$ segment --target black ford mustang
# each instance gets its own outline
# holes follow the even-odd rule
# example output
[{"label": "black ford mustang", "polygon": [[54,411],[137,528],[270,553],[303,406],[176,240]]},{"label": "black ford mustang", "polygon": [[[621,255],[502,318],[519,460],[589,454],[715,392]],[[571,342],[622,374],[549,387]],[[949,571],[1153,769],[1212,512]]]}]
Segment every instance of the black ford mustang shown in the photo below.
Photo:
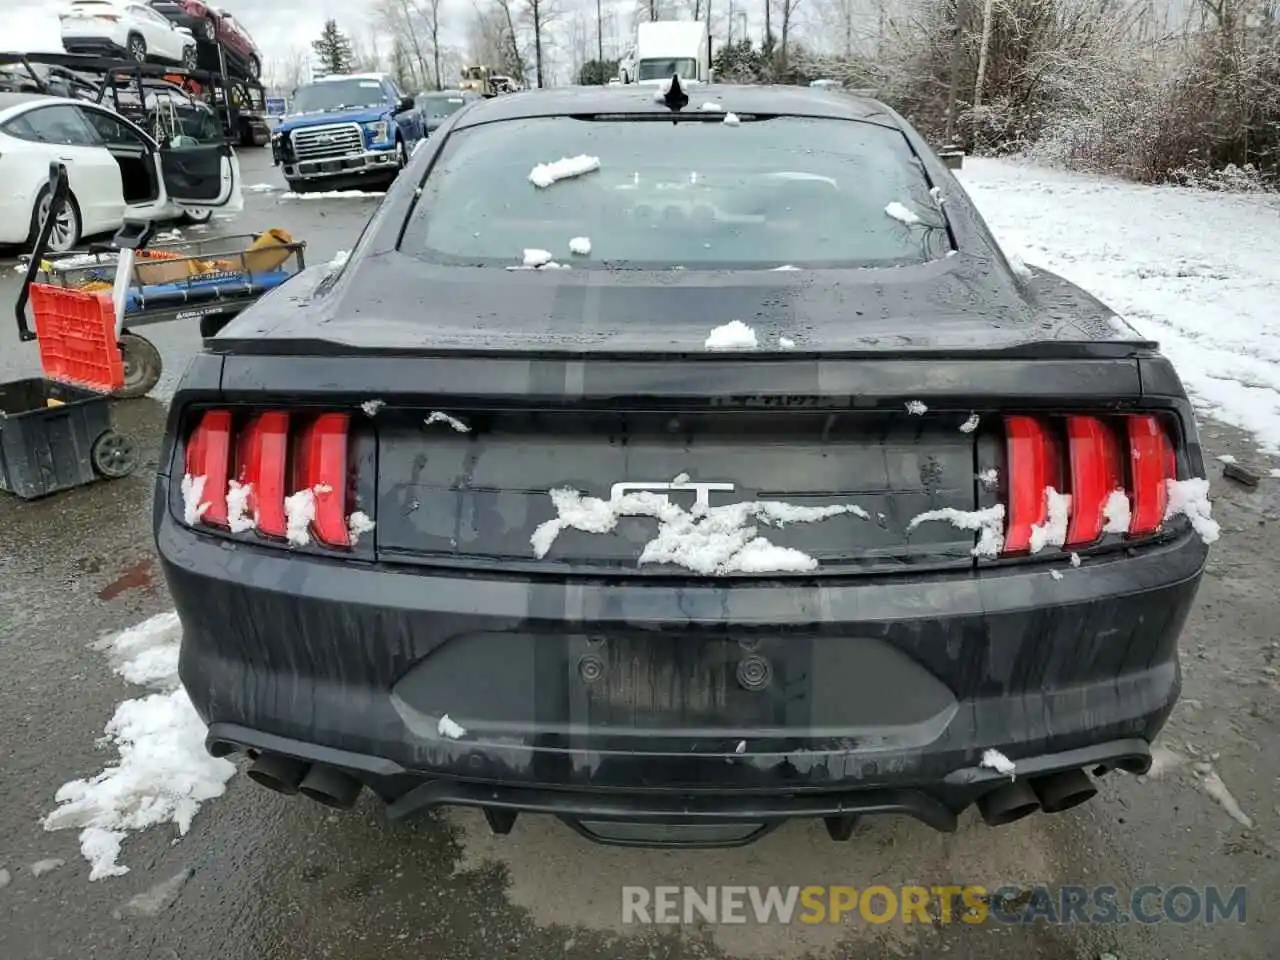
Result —
[{"label": "black ford mustang", "polygon": [[309,269],[207,340],[173,400],[153,514],[160,559],[185,630],[180,672],[216,755],[247,752],[257,783],[347,808],[367,786],[399,816],[446,803],[476,806],[504,833],[520,811],[550,812],[603,843],[744,843],[791,817],[821,817],[838,840],[862,813],[904,813],[944,831],[972,804],[992,826],[1087,800],[1106,771],[1142,772],[1181,686],[1177,647],[1208,550],[1177,508],[1205,471],[1191,408],[1171,364],[1086,292],[1043,270],[1012,269],[959,183],[903,118],[875,101],[802,88],[676,86],[661,96],[644,87],[576,88],[494,98],[452,116],[410,162],[342,266]]}]

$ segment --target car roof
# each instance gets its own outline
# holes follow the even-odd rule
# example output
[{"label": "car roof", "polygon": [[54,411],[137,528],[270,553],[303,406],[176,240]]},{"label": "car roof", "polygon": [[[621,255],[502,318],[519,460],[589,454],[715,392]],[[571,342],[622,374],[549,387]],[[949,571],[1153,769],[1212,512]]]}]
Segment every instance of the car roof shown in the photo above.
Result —
[{"label": "car roof", "polygon": [[366,72],[368,73],[334,74],[316,78],[312,82],[319,83],[352,79],[365,80],[382,80],[386,79],[388,75],[384,73]]},{"label": "car roof", "polygon": [[34,92],[24,93],[0,93],[0,111],[35,101],[55,101],[64,102],[64,98],[52,97],[46,94]]},{"label": "car roof", "polygon": [[[873,99],[806,87],[749,85],[690,84],[683,88],[690,98],[686,111],[696,113],[703,102],[716,101],[724,110],[742,114],[784,115],[849,120],[866,120],[900,128],[899,122],[884,105]],[[526,91],[483,100],[473,106],[458,123],[458,129],[496,121],[583,114],[663,114],[669,109],[654,99],[655,85],[630,84],[615,86],[575,86]]]}]

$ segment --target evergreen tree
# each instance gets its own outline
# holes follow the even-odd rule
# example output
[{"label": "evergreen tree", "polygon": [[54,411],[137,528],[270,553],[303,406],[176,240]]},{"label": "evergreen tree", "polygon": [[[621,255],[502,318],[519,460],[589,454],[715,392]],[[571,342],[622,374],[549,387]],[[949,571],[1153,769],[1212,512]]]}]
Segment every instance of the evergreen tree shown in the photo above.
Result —
[{"label": "evergreen tree", "polygon": [[329,19],[325,23],[320,37],[313,42],[312,46],[318,61],[317,66],[326,75],[349,73],[352,68],[353,54],[350,40],[339,30],[336,20]]}]

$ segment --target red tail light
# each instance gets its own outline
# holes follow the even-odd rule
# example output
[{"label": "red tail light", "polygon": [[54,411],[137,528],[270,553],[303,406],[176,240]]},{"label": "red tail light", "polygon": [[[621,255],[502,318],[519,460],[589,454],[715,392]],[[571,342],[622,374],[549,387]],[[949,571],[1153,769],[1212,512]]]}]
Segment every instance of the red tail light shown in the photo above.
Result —
[{"label": "red tail light", "polygon": [[198,516],[202,523],[220,526],[227,525],[227,494],[230,465],[231,415],[228,411],[214,410],[205,413],[188,444],[186,454],[186,475],[192,478],[199,478],[200,488],[194,494],[203,510]]},{"label": "red tail light", "polygon": [[1174,446],[1156,415],[1128,415],[1111,422],[1095,416],[1069,415],[1062,419],[1021,415],[1005,416],[1007,488],[1007,521],[1003,556],[1030,553],[1034,528],[1043,526],[1049,519],[1047,488],[1067,495],[1068,519],[1064,546],[1065,550],[1097,543],[1107,528],[1109,501],[1118,490],[1130,503],[1130,518],[1125,534],[1131,538],[1155,534],[1162,524],[1168,501],[1167,481],[1178,478]]},{"label": "red tail light", "polygon": [[237,428],[229,410],[211,410],[203,414],[188,441],[186,451],[186,474],[192,479],[204,477],[201,501],[210,504],[196,517],[199,524],[228,528],[237,533],[255,530],[261,536],[304,542],[312,537],[331,547],[351,547],[347,509],[353,498],[348,478],[349,413],[329,413],[311,416],[275,410],[253,414]]},{"label": "red tail light", "polygon": [[348,546],[349,540],[346,513],[346,472],[349,414],[322,414],[305,428],[299,440],[296,462],[297,489],[312,489],[315,505],[314,528],[319,539],[331,545]]},{"label": "red tail light", "polygon": [[282,411],[270,411],[253,417],[240,434],[237,481],[248,488],[245,509],[247,516],[253,519],[256,527],[264,536],[286,537],[287,524],[283,501],[290,491],[286,490],[286,468],[288,453],[289,415]]},{"label": "red tail light", "polygon": [[1102,534],[1105,522],[1104,511],[1112,491],[1124,489],[1119,450],[1114,433],[1097,418],[1084,416],[1069,416],[1066,421],[1071,477],[1071,513],[1065,546],[1077,546],[1094,543]]},{"label": "red tail light", "polygon": [[1039,420],[1026,416],[1010,416],[1005,418],[1007,443],[1009,491],[1005,553],[1017,553],[1029,550],[1033,527],[1045,524],[1048,512],[1046,488],[1062,491],[1058,450],[1055,440]]},{"label": "red tail light", "polygon": [[1172,448],[1157,419],[1151,416],[1133,416],[1128,418],[1128,429],[1130,469],[1133,480],[1133,505],[1130,530],[1131,535],[1149,534],[1155,532],[1163,521],[1168,499],[1168,492],[1165,478],[1176,478],[1176,467]]}]

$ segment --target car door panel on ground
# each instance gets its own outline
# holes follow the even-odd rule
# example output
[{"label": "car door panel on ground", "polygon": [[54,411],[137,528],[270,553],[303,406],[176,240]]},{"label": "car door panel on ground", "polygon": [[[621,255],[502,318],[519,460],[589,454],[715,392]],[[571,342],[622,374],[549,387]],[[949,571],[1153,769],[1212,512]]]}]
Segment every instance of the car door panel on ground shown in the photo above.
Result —
[{"label": "car door panel on ground", "polygon": [[69,187],[80,213],[83,233],[88,234],[115,229],[120,223],[125,207],[120,170],[95,129],[73,104],[51,104],[27,111],[6,124],[6,132],[20,139],[52,147],[50,159],[62,162],[67,170]]}]

